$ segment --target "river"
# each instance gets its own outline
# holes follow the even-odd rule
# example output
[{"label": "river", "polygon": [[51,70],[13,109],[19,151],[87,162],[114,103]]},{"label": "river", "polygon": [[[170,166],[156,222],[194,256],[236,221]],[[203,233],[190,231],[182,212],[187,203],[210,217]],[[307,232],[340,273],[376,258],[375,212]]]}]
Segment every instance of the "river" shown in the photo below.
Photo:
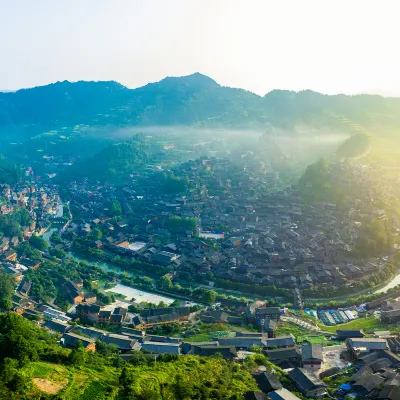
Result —
[{"label": "river", "polygon": [[[137,276],[134,272],[124,269],[103,261],[95,261],[82,258],[76,255],[69,251],[70,258],[74,258],[78,261],[82,261],[97,266],[103,270],[107,272],[113,272],[119,275],[123,273],[127,274],[130,276]],[[391,281],[381,288],[377,289],[373,292],[374,294],[383,293],[392,288],[400,284],[400,273],[394,277]],[[49,241],[50,238],[53,232],[59,230],[56,228],[50,228],[42,235],[43,239]],[[348,297],[357,296],[354,294],[349,296],[345,296],[344,298]]]},{"label": "river", "polygon": [[400,285],[400,274],[398,274],[387,284],[383,287],[373,292],[375,293],[373,294],[377,293],[375,294],[386,292],[387,290],[392,288],[398,285]]}]

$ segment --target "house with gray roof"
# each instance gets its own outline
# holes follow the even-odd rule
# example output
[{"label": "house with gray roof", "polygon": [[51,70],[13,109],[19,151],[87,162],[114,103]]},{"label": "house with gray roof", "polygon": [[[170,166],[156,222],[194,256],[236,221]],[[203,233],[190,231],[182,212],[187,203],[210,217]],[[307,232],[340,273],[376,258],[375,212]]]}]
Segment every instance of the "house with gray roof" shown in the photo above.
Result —
[{"label": "house with gray roof", "polygon": [[219,345],[222,346],[234,347],[237,349],[249,349],[254,346],[265,347],[264,342],[264,341],[261,335],[257,337],[239,337],[217,338],[213,338],[213,341],[218,341]]},{"label": "house with gray roof", "polygon": [[265,339],[264,346],[264,347],[268,349],[272,349],[278,347],[278,348],[285,347],[290,347],[294,346],[296,342],[295,341],[294,336],[290,334],[290,335],[280,337],[272,338]]},{"label": "house with gray roof", "polygon": [[135,350],[139,350],[140,348],[139,344],[137,345],[138,341],[130,338],[124,335],[112,334],[111,333],[104,336],[102,337],[101,341],[102,341],[107,344],[116,346],[120,351],[129,351],[135,349]]},{"label": "house with gray roof", "polygon": [[289,371],[288,374],[289,376],[299,389],[299,390],[307,396],[311,396],[314,397],[322,395],[326,391],[327,385],[320,379],[314,374],[303,368],[296,368]]},{"label": "house with gray roof", "polygon": [[60,333],[64,334],[65,333],[69,331],[74,327],[62,321],[56,319],[52,319],[52,320],[47,321],[44,323],[44,327],[53,332]]},{"label": "house with gray roof", "polygon": [[321,344],[313,344],[306,342],[305,341],[302,345],[302,360],[303,366],[309,366],[312,368],[316,368],[316,369],[320,368],[323,361],[322,346]]},{"label": "house with gray roof", "polygon": [[388,348],[386,339],[370,338],[349,338],[347,341],[347,346],[348,350],[352,353],[354,357],[358,357],[361,353],[365,353],[373,351],[384,350]]},{"label": "house with gray roof", "polygon": [[65,347],[74,348],[78,342],[81,342],[84,348],[89,351],[95,351],[95,340],[90,338],[89,338],[69,332],[64,334],[61,339],[61,343],[63,343]]},{"label": "house with gray roof", "polygon": [[176,343],[169,343],[159,342],[145,341],[142,345],[141,349],[147,351],[151,353],[162,354],[174,354],[179,355],[180,353],[180,345]]},{"label": "house with gray roof", "polygon": [[269,393],[269,396],[271,400],[299,400],[301,399],[288,390],[284,388],[282,388],[275,391]]}]

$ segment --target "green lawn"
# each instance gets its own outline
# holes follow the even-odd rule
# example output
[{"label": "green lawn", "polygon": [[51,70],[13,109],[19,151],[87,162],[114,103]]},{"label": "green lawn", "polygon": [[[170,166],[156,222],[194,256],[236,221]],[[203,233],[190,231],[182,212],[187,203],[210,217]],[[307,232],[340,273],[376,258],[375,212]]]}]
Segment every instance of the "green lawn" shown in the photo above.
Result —
[{"label": "green lawn", "polygon": [[297,337],[297,342],[300,343],[304,341],[307,341],[311,343],[312,344],[320,344],[325,346],[327,343],[327,339],[322,335],[302,335]]},{"label": "green lawn", "polygon": [[383,323],[378,319],[374,317],[369,317],[367,318],[360,318],[345,324],[343,324],[332,326],[328,326],[322,325],[321,330],[332,333],[336,333],[336,329],[345,330],[361,329],[368,332],[379,330],[389,330],[393,325]]}]

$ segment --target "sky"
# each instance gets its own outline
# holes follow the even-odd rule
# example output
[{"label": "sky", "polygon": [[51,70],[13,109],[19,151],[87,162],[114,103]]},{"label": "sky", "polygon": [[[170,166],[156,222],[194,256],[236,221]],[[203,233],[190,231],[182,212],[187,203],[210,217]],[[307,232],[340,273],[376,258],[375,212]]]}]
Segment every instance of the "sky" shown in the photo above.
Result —
[{"label": "sky", "polygon": [[396,0],[143,0],[0,0],[0,90],[10,90],[41,85],[64,80],[115,80],[131,88],[160,80],[167,76],[179,76],[200,72],[212,78],[222,85],[243,88],[262,95],[273,89],[305,90],[309,89],[329,94],[371,92],[386,95],[400,95],[400,53],[399,49],[400,27],[398,20],[400,3]]}]

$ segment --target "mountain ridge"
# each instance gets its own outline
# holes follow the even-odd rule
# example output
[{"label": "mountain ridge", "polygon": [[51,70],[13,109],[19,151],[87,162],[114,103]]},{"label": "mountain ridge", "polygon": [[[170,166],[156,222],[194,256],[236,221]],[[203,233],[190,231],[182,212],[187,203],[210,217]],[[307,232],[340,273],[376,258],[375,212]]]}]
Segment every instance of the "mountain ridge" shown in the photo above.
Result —
[{"label": "mountain ridge", "polygon": [[82,124],[96,126],[159,126],[190,125],[202,127],[254,128],[263,128],[269,124],[290,128],[297,125],[336,126],[335,116],[342,116],[362,124],[400,124],[400,98],[385,98],[378,95],[328,95],[308,90],[300,91],[274,90],[263,96],[238,88],[223,86],[200,72],[186,76],[180,77],[166,77],[158,82],[150,83],[135,89],[130,89],[115,81],[81,81],[75,82],[61,81],[48,85],[11,92],[0,93],[0,128],[28,126],[37,126],[51,129]]}]

